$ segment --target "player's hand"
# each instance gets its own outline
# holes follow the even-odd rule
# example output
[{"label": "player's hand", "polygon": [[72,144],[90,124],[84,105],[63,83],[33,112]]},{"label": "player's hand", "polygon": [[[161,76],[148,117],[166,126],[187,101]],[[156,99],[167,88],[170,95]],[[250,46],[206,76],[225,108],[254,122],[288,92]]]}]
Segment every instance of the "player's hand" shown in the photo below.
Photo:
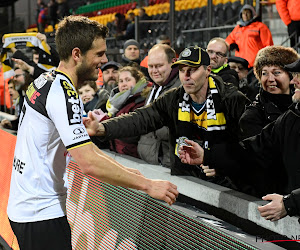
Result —
[{"label": "player's hand", "polygon": [[177,189],[177,186],[168,181],[160,180],[151,180],[151,184],[150,188],[146,191],[151,197],[162,200],[166,202],[170,205],[171,205],[176,201],[176,197],[177,199],[179,193]]}]

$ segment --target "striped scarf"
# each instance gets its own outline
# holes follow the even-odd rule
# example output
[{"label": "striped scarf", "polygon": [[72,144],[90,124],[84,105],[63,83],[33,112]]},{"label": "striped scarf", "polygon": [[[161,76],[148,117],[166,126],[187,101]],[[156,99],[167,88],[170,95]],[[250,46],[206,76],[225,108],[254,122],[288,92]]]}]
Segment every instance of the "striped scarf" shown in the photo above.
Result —
[{"label": "striped scarf", "polygon": [[[209,133],[215,131],[222,131],[226,129],[226,121],[224,113],[221,110],[220,105],[221,101],[219,93],[215,83],[212,77],[209,77],[209,86],[206,100],[204,104],[201,109],[197,110],[191,105],[190,94],[184,93],[182,97],[179,101],[178,116],[178,120],[183,122],[187,122],[196,124],[199,129],[204,133]],[[178,145],[182,140],[180,136],[176,141],[175,154],[178,155]],[[204,145],[209,145],[205,140]]]},{"label": "striped scarf", "polygon": [[[37,33],[14,33],[10,34],[5,34],[3,37],[4,41],[3,48],[1,54],[1,61],[3,68],[4,75],[4,79],[8,79],[14,75],[14,72],[11,65],[10,66],[10,61],[7,53],[10,48],[17,48],[23,46],[35,48],[35,49],[44,51],[45,52],[50,56],[51,54],[49,50],[45,41],[43,41],[39,40],[36,36]],[[43,69],[49,71],[54,69],[55,67],[52,65],[38,63],[38,66]]]}]

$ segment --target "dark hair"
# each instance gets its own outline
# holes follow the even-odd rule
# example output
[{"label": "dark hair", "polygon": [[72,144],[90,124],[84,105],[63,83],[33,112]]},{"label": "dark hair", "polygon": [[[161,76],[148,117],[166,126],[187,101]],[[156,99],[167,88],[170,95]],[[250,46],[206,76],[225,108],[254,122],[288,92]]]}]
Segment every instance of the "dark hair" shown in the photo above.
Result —
[{"label": "dark hair", "polygon": [[10,80],[9,78],[8,84],[11,84],[12,82],[14,90],[15,88],[15,81],[12,77]]},{"label": "dark hair", "polygon": [[94,88],[95,93],[96,91],[97,93],[98,87],[96,83],[96,81],[88,80],[87,80],[82,83],[81,84],[79,83],[77,87],[77,91],[81,88],[87,85],[89,85],[93,90]]},{"label": "dark hair", "polygon": [[58,25],[55,38],[56,46],[60,59],[60,60],[64,61],[68,60],[71,55],[74,48],[79,48],[84,55],[92,46],[94,40],[99,38],[106,39],[108,32],[108,28],[97,22],[86,17],[80,16],[68,16],[63,19]]},{"label": "dark hair", "polygon": [[161,48],[165,53],[167,57],[168,63],[171,63],[174,58],[176,58],[176,54],[175,50],[168,45],[166,44],[157,44],[153,46],[149,51],[149,53],[153,50],[157,48]]},{"label": "dark hair", "polygon": [[119,75],[122,72],[127,71],[131,73],[132,77],[134,77],[136,81],[136,83],[143,78],[145,78],[144,74],[138,69],[135,67],[129,66],[125,66],[118,70]]}]

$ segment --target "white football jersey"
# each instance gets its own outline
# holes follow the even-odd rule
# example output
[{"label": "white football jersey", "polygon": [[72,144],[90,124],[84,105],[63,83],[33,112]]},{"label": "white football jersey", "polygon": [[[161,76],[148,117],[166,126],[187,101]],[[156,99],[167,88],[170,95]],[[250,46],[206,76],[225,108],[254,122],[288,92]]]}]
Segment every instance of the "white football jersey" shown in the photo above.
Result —
[{"label": "white football jersey", "polygon": [[66,199],[67,195],[66,174],[66,168],[71,157],[68,152],[68,150],[85,145],[92,142],[82,122],[82,117],[83,105],[70,78],[65,73],[58,71],[48,72],[43,74],[32,83],[27,90],[19,121],[19,125],[14,157],[10,189],[10,193],[7,212],[9,219],[15,222],[30,222],[51,219],[60,217],[66,215]]}]

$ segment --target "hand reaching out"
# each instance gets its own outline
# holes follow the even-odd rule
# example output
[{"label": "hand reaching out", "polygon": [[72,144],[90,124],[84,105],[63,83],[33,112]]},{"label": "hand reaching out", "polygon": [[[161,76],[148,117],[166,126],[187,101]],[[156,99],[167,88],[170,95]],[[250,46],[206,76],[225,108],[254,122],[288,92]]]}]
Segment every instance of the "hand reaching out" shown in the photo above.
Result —
[{"label": "hand reaching out", "polygon": [[176,197],[177,199],[179,193],[177,189],[177,186],[168,181],[160,180],[151,180],[152,184],[151,183],[151,188],[145,192],[148,194],[152,197],[158,199],[163,200],[169,204],[170,205],[171,205],[176,201]]},{"label": "hand reaching out", "polygon": [[105,130],[104,126],[100,123],[98,121],[94,116],[92,112],[91,111],[88,113],[88,117],[84,117],[83,119],[83,123],[85,126],[89,135],[92,136],[96,136],[94,135],[100,136],[104,136],[105,134]]},{"label": "hand reaching out", "polygon": [[185,142],[191,146],[181,146],[179,152],[179,157],[183,163],[184,163],[192,165],[199,165],[203,163],[204,153],[204,151],[202,147],[197,143],[191,140],[186,139]]}]

